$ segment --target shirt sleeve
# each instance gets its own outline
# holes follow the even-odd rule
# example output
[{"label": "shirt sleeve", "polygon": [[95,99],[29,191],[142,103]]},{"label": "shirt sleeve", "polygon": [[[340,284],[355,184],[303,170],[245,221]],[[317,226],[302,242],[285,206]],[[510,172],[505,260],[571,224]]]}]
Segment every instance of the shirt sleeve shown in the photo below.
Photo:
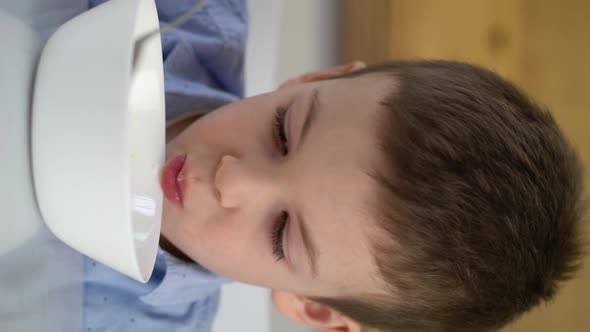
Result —
[{"label": "shirt sleeve", "polygon": [[140,283],[111,269],[104,265],[89,258],[85,258],[84,305],[84,331],[150,331],[201,332],[209,331],[214,320],[219,304],[221,285],[230,281],[207,270],[198,264],[181,261],[163,250],[159,249],[151,279],[145,284]]},{"label": "shirt sleeve", "polygon": [[[179,116],[195,110],[212,110],[225,104],[239,100],[244,95],[244,74],[245,52],[248,29],[247,0],[208,0],[207,4],[180,26],[161,35],[163,55],[166,98],[166,120],[170,121]],[[195,5],[198,0],[155,0],[161,27],[171,22]],[[89,6],[93,7],[106,1],[104,0],[89,0]]]},{"label": "shirt sleeve", "polygon": [[[245,0],[209,0],[205,6],[181,26],[162,35],[162,42],[165,78],[166,100],[166,121],[171,120],[175,117],[197,109],[214,109],[224,104],[235,101],[244,96],[244,72],[245,50],[247,35],[247,9]],[[176,1],[162,0],[156,2],[161,25],[171,22],[194,5],[197,0]]]}]

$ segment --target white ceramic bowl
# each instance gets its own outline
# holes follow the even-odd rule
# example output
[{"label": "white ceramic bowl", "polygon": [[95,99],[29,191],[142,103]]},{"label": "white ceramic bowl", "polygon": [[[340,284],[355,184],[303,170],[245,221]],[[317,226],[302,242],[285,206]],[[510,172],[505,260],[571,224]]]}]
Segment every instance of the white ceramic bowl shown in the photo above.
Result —
[{"label": "white ceramic bowl", "polygon": [[159,172],[164,162],[165,140],[165,120],[163,68],[159,33],[142,44],[134,71],[132,67],[134,40],[159,26],[154,0],[111,0],[76,17],[63,25],[51,36],[42,53],[37,72],[33,102],[32,127],[32,160],[36,196],[44,221],[56,236],[74,249],[139,281],[146,282],[150,277],[156,258],[160,231],[163,195],[159,183]]}]

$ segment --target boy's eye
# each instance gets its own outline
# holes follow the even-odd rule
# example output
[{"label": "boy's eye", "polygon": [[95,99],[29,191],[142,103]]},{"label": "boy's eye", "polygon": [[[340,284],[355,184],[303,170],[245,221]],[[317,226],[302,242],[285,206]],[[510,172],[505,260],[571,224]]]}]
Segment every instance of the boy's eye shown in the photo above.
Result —
[{"label": "boy's eye", "polygon": [[273,134],[274,140],[276,143],[283,156],[288,154],[288,143],[286,134],[285,129],[285,116],[287,112],[287,108],[280,107],[276,109],[274,121]]},{"label": "boy's eye", "polygon": [[279,217],[275,222],[273,226],[273,229],[270,235],[270,239],[272,244],[272,252],[277,262],[285,257],[284,248],[283,250],[286,234],[286,227],[288,223],[288,214],[286,211],[282,211]]}]

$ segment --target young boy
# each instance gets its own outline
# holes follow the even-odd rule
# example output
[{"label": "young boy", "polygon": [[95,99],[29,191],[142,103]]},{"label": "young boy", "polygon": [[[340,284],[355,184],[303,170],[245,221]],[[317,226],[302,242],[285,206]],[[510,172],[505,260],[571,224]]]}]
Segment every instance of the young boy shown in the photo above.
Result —
[{"label": "young boy", "polygon": [[194,121],[167,145],[168,168],[179,160],[182,166],[177,179],[179,199],[169,194],[164,213],[163,235],[191,259],[219,274],[241,281],[272,288],[274,304],[287,315],[323,331],[359,331],[361,324],[396,331],[485,331],[495,329],[554,294],[558,281],[569,278],[578,264],[581,176],[579,162],[549,113],[543,111],[508,83],[489,71],[465,64],[441,61],[396,62],[366,69],[339,79],[328,79],[342,68],[307,76],[275,92],[229,104]]},{"label": "young boy", "polygon": [[[146,286],[111,281],[103,274],[89,287],[93,304],[87,311],[96,324],[114,324],[122,330],[177,330],[207,330],[217,304],[217,287],[222,281],[211,272],[236,280],[273,289],[273,303],[288,316],[321,331],[359,331],[366,326],[392,331],[490,331],[502,326],[556,292],[558,282],[570,278],[580,262],[581,174],[579,161],[549,113],[540,108],[509,83],[487,70],[461,63],[440,61],[407,61],[365,68],[362,62],[312,73],[290,81],[277,91],[228,104],[204,115],[189,101],[192,88],[179,89],[169,105],[187,112],[171,125],[161,183],[165,194],[162,247],[152,279]],[[217,76],[210,66],[221,59],[205,59],[193,53],[210,80],[207,88],[220,94],[230,91],[239,96],[241,90],[228,87],[228,76]],[[190,70],[175,72],[187,85],[196,84]],[[172,52],[198,52],[178,39]],[[103,302],[109,302],[110,320],[95,313],[106,307]],[[113,305],[119,305],[122,311],[113,313]]]}]

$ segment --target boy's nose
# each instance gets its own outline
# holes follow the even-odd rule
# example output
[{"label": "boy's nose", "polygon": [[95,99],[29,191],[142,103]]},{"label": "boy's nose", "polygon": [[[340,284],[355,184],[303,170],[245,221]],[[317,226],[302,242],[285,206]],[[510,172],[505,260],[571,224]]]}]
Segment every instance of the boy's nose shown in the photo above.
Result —
[{"label": "boy's nose", "polygon": [[259,200],[263,199],[264,193],[268,188],[268,175],[264,175],[262,170],[249,164],[243,160],[230,155],[224,155],[221,160],[215,175],[214,184],[219,193],[220,204],[225,208],[235,208],[246,204],[250,201]]}]

